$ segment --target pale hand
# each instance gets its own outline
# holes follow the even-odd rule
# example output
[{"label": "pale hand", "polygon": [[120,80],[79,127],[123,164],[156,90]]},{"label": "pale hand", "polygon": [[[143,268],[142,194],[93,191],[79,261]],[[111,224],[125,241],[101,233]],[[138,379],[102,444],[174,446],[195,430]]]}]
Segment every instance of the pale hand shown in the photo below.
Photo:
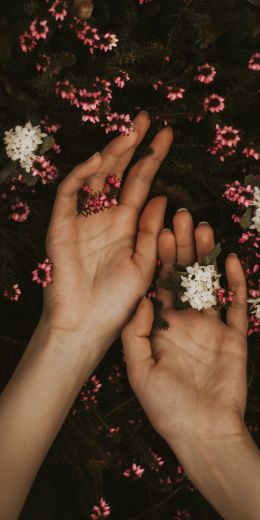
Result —
[{"label": "pale hand", "polygon": [[47,286],[44,292],[43,318],[51,328],[75,333],[84,344],[94,346],[96,363],[100,360],[105,351],[117,336],[131,315],[137,302],[146,292],[152,280],[156,259],[158,235],[162,227],[166,201],[164,197],[157,197],[149,202],[140,217],[153,178],[171,146],[173,135],[171,128],[167,127],[157,133],[150,145],[154,152],[140,160],[130,169],[117,206],[92,216],[77,215],[77,194],[83,183],[87,182],[93,189],[102,191],[106,177],[113,172],[120,178],[150,125],[150,120],[147,114],[140,112],[134,121],[135,131],[126,136],[119,136],[107,145],[101,153],[94,156],[74,169],[59,185],[46,242],[47,253],[53,263],[53,283]]},{"label": "pale hand", "polygon": [[[243,435],[244,431],[243,421],[247,395],[246,367],[247,359],[247,343],[246,282],[241,265],[237,256],[228,256],[226,263],[226,269],[229,286],[235,293],[234,301],[227,313],[227,323],[222,322],[218,313],[212,309],[200,311],[194,309],[174,310],[174,295],[164,289],[158,289],[158,297],[163,303],[163,316],[170,324],[168,331],[156,331],[149,340],[153,318],[152,303],[146,298],[141,302],[133,319],[123,332],[123,339],[129,380],[152,424],[177,453],[184,444],[196,438],[205,441]],[[206,223],[199,225],[194,234],[192,216],[186,211],[180,211],[175,216],[173,222],[174,234],[169,230],[164,230],[159,237],[159,256],[162,262],[162,275],[164,278],[175,261],[183,265],[191,265],[195,260],[211,250],[214,245],[214,236],[212,228]]]}]

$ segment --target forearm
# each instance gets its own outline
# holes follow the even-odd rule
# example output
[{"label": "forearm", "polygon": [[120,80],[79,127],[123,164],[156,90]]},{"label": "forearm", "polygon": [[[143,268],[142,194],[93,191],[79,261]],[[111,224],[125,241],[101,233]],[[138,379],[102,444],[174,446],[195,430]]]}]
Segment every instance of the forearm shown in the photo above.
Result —
[{"label": "forearm", "polygon": [[44,322],[40,322],[16,370],[0,398],[0,445],[1,463],[0,486],[0,520],[16,520],[39,468],[55,437],[62,425],[81,387],[95,366],[93,353],[88,354],[87,349],[81,343],[80,333],[65,333],[61,331],[52,331]]},{"label": "forearm", "polygon": [[196,439],[178,449],[173,448],[187,475],[197,488],[215,508],[225,520],[258,520],[260,517],[260,494],[259,490],[260,474],[260,454],[247,429],[245,427],[245,434],[236,438],[232,436],[222,441],[211,439],[198,442]]}]

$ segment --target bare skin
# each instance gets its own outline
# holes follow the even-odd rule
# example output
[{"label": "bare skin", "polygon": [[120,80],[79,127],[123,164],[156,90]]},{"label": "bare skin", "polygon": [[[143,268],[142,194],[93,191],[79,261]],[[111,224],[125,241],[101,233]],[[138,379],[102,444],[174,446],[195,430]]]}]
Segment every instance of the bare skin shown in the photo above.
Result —
[{"label": "bare skin", "polygon": [[[260,462],[259,453],[244,424],[244,416],[247,394],[246,370],[247,356],[247,292],[244,274],[238,258],[231,254],[226,260],[226,270],[229,286],[235,293],[234,301],[227,313],[227,324],[221,321],[218,312],[212,309],[201,311],[193,309],[178,310],[174,308],[176,296],[164,289],[158,289],[158,298],[163,301],[163,316],[171,323],[168,331],[157,331],[150,337],[153,319],[153,309],[150,301],[146,298],[142,300],[132,320],[123,331],[123,338],[129,381],[155,429],[172,447],[187,473],[200,490],[226,519],[258,519],[260,514],[260,502],[255,482],[260,478]],[[214,247],[214,232],[206,222],[199,225],[194,232],[192,218],[188,212],[184,210],[177,213],[173,220],[173,231],[164,229],[160,235],[158,248],[162,266],[162,277],[166,276],[175,261],[184,265],[190,265]]]},{"label": "bare skin", "polygon": [[172,144],[173,136],[172,128],[165,128],[156,134],[150,145],[153,150],[152,154],[138,161],[130,170],[120,197],[119,205],[99,214],[88,217],[77,216],[77,192],[85,181],[94,188],[102,190],[106,176],[111,173],[121,176],[150,125],[149,117],[143,112],[134,119],[136,130],[128,136],[120,136],[109,143],[102,152],[75,168],[59,185],[47,237],[47,253],[54,265],[53,273],[54,281],[44,291],[44,304],[41,318],[22,359],[1,396],[0,403],[0,458],[1,462],[0,485],[0,520],[16,520],[39,468],[83,384],[96,367],[104,354],[130,317],[138,301],[146,292],[151,282],[156,262],[158,236],[163,224],[166,200],[163,196],[152,199],[143,210],[152,180]]}]

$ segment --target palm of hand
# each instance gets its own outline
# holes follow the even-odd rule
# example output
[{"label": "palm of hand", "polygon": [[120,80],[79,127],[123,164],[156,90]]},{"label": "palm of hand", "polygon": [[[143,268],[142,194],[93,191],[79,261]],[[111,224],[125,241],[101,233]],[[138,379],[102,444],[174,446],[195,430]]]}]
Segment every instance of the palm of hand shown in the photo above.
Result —
[{"label": "palm of hand", "polygon": [[[156,415],[158,423],[163,426],[159,433],[165,438],[173,431],[177,441],[185,434],[191,436],[195,431],[202,437],[212,438],[214,434],[219,436],[227,432],[235,434],[239,430],[246,403],[246,345],[245,336],[235,330],[232,330],[215,316],[204,314],[192,309],[187,309],[182,311],[164,311],[164,317],[170,322],[170,329],[164,332],[157,331],[152,338],[151,343],[153,353],[158,362],[145,381],[145,393],[153,403],[151,411],[151,422],[153,423]],[[172,425],[167,424],[164,432],[165,415],[172,418]],[[163,407],[160,399],[163,394]],[[161,412],[163,417],[158,417]]]},{"label": "palm of hand", "polygon": [[[155,331],[148,340],[152,330],[153,312],[151,302],[147,299],[141,303],[132,321],[123,332],[123,337],[129,380],[141,403],[156,430],[169,442],[181,443],[184,436],[191,438],[196,434],[205,439],[209,439],[240,433],[246,402],[247,385],[246,374],[247,347],[246,343],[247,323],[245,278],[238,258],[230,255],[226,261],[226,270],[229,287],[235,292],[234,300],[227,312],[227,324],[221,321],[218,312],[213,309],[198,311],[194,309],[175,310],[175,294],[158,287],[157,297],[163,302],[162,316],[171,324],[167,331]],[[185,210],[175,215],[173,222],[174,234],[169,230],[165,230],[160,234],[158,246],[159,254],[162,264],[161,276],[166,277],[175,261],[183,265],[190,265],[214,247],[214,232],[206,222],[198,226],[194,233],[191,215]]]},{"label": "palm of hand", "polygon": [[144,204],[153,178],[167,153],[172,141],[172,130],[166,127],[156,135],[151,144],[153,153],[141,159],[131,168],[122,191],[118,205],[95,215],[87,217],[77,214],[77,194],[83,183],[87,181],[94,191],[102,191],[108,173],[114,172],[121,178],[137,147],[143,138],[150,124],[148,116],[140,113],[135,120],[137,132],[114,139],[101,153],[75,168],[59,186],[52,217],[47,236],[47,251],[53,263],[53,283],[44,290],[44,313],[51,318],[53,326],[68,330],[78,330],[86,334],[91,330],[92,340],[104,351],[117,336],[129,317],[140,297],[145,294],[151,282],[156,260],[157,240],[162,224],[166,201],[164,197],[157,197],[149,202],[140,216]]}]

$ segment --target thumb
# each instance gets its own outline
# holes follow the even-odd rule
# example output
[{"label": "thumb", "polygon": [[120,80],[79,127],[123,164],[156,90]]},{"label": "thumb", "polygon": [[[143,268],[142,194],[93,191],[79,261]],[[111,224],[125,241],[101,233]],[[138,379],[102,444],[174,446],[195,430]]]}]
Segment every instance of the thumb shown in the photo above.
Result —
[{"label": "thumb", "polygon": [[128,375],[131,386],[135,387],[139,380],[143,380],[146,376],[146,375],[155,364],[152,354],[151,344],[149,338],[152,328],[154,316],[153,306],[150,300],[146,297],[144,297],[139,304],[135,313],[132,319],[122,331],[122,338]]}]

